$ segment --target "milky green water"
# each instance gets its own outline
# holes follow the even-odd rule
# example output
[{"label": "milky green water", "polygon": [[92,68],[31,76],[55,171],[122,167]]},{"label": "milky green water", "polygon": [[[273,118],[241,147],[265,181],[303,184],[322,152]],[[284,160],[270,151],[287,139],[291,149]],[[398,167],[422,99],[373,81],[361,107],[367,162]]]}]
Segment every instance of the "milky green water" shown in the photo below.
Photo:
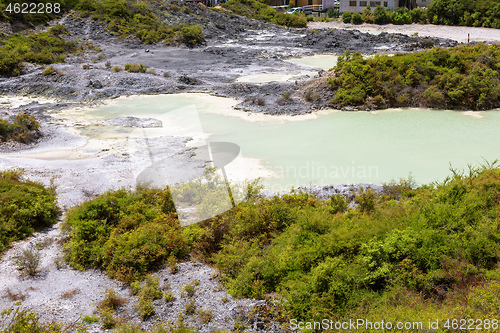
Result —
[{"label": "milky green water", "polygon": [[309,56],[298,58],[294,58],[286,60],[285,61],[300,65],[303,65],[318,68],[326,70],[333,68],[337,64],[338,56],[336,55],[319,54],[317,55]]},{"label": "milky green water", "polygon": [[[372,183],[378,184],[408,176],[410,172],[418,183],[427,183],[443,180],[449,173],[450,164],[456,168],[466,168],[468,164],[478,165],[484,159],[491,161],[500,158],[500,111],[473,113],[419,109],[377,111],[376,113],[331,111],[312,115],[289,117],[278,117],[258,115],[247,115],[242,111],[232,110],[235,100],[200,94],[178,94],[123,98],[115,100],[110,104],[90,111],[91,115],[108,118],[122,116],[159,117],[173,110],[190,105],[195,105],[204,132],[209,133],[209,140],[234,142],[240,146],[243,156],[259,163],[268,173],[265,186],[275,190],[288,189],[294,186],[315,184]],[[242,171],[251,174],[253,164],[249,163]],[[164,124],[167,133],[169,124]]]}]

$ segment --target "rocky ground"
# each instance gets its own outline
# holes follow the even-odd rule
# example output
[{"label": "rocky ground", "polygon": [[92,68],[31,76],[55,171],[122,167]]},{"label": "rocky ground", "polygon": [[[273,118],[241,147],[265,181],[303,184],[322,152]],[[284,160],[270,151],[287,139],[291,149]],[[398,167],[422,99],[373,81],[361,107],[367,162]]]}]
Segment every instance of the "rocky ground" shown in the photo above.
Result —
[{"label": "rocky ground", "polygon": [[[294,115],[307,113],[319,106],[300,95],[284,100],[282,95],[307,82],[236,83],[235,79],[244,75],[260,73],[301,73],[305,68],[282,60],[289,58],[322,53],[341,54],[347,49],[368,54],[380,52],[401,52],[419,50],[429,45],[454,46],[456,41],[436,37],[428,38],[386,33],[375,35],[354,30],[330,29],[288,29],[245,18],[228,15],[194,5],[190,14],[178,13],[164,18],[170,23],[203,22],[206,44],[195,48],[142,44],[135,38],[120,39],[105,31],[102,23],[89,19],[76,19],[70,15],[57,22],[65,25],[74,41],[86,41],[103,51],[88,51],[83,54],[68,56],[65,63],[55,64],[56,74],[47,76],[41,74],[46,67],[29,65],[20,77],[0,78],[0,93],[8,97],[0,105],[0,117],[9,118],[21,111],[36,115],[42,124],[42,138],[32,145],[8,144],[0,145],[0,169],[25,168],[27,177],[48,184],[52,182],[58,186],[58,200],[62,208],[66,209],[111,188],[134,186],[136,174],[127,167],[132,162],[143,168],[148,165],[147,153],[142,142],[125,150],[101,146],[75,151],[88,143],[88,139],[67,130],[78,123],[59,119],[56,113],[63,109],[95,105],[106,99],[127,95],[191,92],[201,92],[236,98],[241,103],[235,107],[244,111]],[[208,325],[201,322],[198,315],[186,316],[187,323],[205,332],[220,329],[232,330],[240,322],[251,331],[280,331],[276,323],[267,326],[247,316],[252,307],[262,305],[261,301],[248,299],[233,300],[221,287],[216,271],[207,266],[191,262],[181,263],[176,274],[163,271],[157,273],[163,283],[169,283],[175,298],[174,302],[155,301],[158,315],[142,323],[135,309],[136,299],[127,287],[110,279],[99,271],[78,272],[65,266],[60,257],[61,236],[57,226],[16,244],[2,256],[0,263],[0,308],[10,307],[15,299],[41,313],[43,320],[55,320],[71,323],[86,315],[91,315],[106,288],[114,287],[128,301],[118,315],[146,328],[151,327],[156,319],[176,322],[187,300],[180,295],[182,286],[191,281],[200,280],[194,299],[201,309],[213,309],[213,319]],[[201,173],[205,165],[202,161],[193,161],[186,143],[189,138],[165,137],[147,144],[162,150],[163,156],[180,165],[182,170],[194,176]],[[43,255],[40,275],[27,279],[18,273],[12,261],[13,255],[30,244],[40,243]],[[152,119],[121,118],[109,120],[110,124],[141,128],[158,126],[158,120]],[[347,194],[360,186],[331,186],[323,188],[306,188],[310,192],[326,198],[333,194]],[[123,67],[126,63],[145,64],[152,73],[111,72],[113,66]],[[13,31],[13,27],[3,24],[0,28],[5,32]],[[34,100],[25,99],[20,102],[19,95],[34,96]],[[91,324],[91,331],[101,331],[99,324]],[[48,151],[61,151],[60,155],[43,155]]]}]

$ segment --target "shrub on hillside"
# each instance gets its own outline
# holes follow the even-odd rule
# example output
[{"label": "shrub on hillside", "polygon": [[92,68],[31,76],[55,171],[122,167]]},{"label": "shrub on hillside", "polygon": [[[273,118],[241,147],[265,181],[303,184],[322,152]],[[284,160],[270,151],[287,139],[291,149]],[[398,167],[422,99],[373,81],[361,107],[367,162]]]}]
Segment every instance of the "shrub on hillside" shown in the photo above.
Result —
[{"label": "shrub on hillside", "polygon": [[48,64],[62,62],[65,60],[64,54],[77,51],[74,42],[66,42],[52,31],[48,33],[38,33],[26,35],[16,34],[10,35],[3,40],[0,44],[0,75],[12,76],[16,76],[20,75],[23,69],[22,62],[28,62],[38,64]]},{"label": "shrub on hillside", "polygon": [[51,225],[56,222],[59,211],[57,206],[55,188],[46,188],[42,184],[34,182],[21,180],[22,175],[22,171],[2,171],[0,174],[0,196],[2,199],[2,205],[0,205],[0,253],[9,247],[11,242],[29,237],[35,231]]},{"label": "shrub on hillside", "polygon": [[189,46],[194,46],[198,44],[200,44],[204,42],[204,37],[202,31],[202,29],[200,25],[192,24],[188,25],[183,25],[181,29],[182,39],[183,43]]},{"label": "shrub on hillside", "polygon": [[40,124],[39,123],[34,116],[30,116],[25,113],[20,113],[14,118],[14,122],[10,123],[0,118],[0,142],[5,141],[9,141],[11,140],[23,143],[29,143],[35,140],[39,135]]},{"label": "shrub on hillside", "polygon": [[181,235],[181,228],[178,221],[175,217],[175,209],[169,190],[154,190],[138,189],[135,193],[123,190],[109,192],[70,210],[67,215],[66,229],[70,229],[71,240],[65,244],[65,251],[70,262],[75,268],[83,269],[93,267],[100,267],[106,270],[109,275],[123,281],[133,281],[144,277],[146,273],[165,264],[171,256],[181,257],[186,254],[187,246]]},{"label": "shrub on hillside", "polygon": [[141,63],[139,65],[135,64],[131,64],[127,63],[128,64],[125,64],[124,68],[127,72],[136,73],[145,73],[147,70],[147,66],[146,66]]}]

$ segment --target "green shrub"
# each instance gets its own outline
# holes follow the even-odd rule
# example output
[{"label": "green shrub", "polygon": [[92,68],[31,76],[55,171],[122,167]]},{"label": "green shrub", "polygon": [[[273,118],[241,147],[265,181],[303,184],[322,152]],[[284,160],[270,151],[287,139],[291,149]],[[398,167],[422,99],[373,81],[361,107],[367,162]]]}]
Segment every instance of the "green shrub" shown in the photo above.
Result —
[{"label": "green shrub", "polygon": [[55,321],[48,323],[42,322],[39,314],[28,309],[20,307],[20,302],[11,307],[0,312],[0,328],[2,332],[31,333],[58,333],[66,331],[74,331],[78,329],[78,325],[64,325]]},{"label": "green shrub", "polygon": [[161,299],[164,295],[160,288],[159,279],[158,277],[154,278],[150,275],[148,275],[145,280],[145,285],[139,289],[138,295],[139,299],[139,302],[137,306],[137,311],[138,309],[140,315],[145,319],[149,317],[154,314],[154,308],[153,301],[157,299]]},{"label": "green shrub", "polygon": [[10,123],[0,118],[0,142],[5,141],[9,141],[11,140],[23,143],[29,143],[33,141],[39,137],[39,133],[40,125],[34,116],[30,116],[24,113],[20,113],[15,117],[14,121]]},{"label": "green shrub", "polygon": [[411,23],[411,18],[410,11],[405,7],[400,7],[391,12],[391,22],[394,24],[398,25]]},{"label": "green shrub", "polygon": [[127,302],[124,298],[120,297],[116,291],[112,288],[107,288],[104,294],[104,299],[97,304],[98,311],[99,310],[115,310],[119,307],[123,305]]},{"label": "green shrub", "polygon": [[343,213],[347,210],[349,202],[346,199],[343,195],[332,195],[330,201],[331,199],[331,203],[332,213],[334,214],[339,213]]},{"label": "green shrub", "polygon": [[70,229],[71,240],[64,245],[67,257],[72,265],[77,268],[82,269],[93,267],[100,267],[106,270],[109,275],[123,281],[135,281],[145,276],[147,272],[164,265],[170,256],[181,257],[187,252],[187,247],[180,233],[181,228],[175,216],[174,206],[169,190],[154,190],[138,189],[135,193],[123,190],[109,192],[70,210],[67,215],[66,229]]},{"label": "green shrub", "polygon": [[337,18],[339,17],[339,13],[337,9],[333,8],[329,8],[327,11],[327,14],[328,18]]},{"label": "green shrub", "polygon": [[49,32],[55,36],[59,36],[63,34],[69,34],[69,32],[65,26],[61,24],[59,24],[52,26],[49,30]]},{"label": "green shrub", "polygon": [[374,23],[375,21],[374,15],[371,10],[371,6],[369,5],[363,9],[363,12],[361,18],[363,22],[370,23]]},{"label": "green shrub", "polygon": [[42,184],[35,182],[21,180],[22,171],[2,171],[0,174],[0,196],[2,199],[2,205],[0,205],[0,253],[7,249],[12,241],[23,239],[29,236],[37,230],[40,230],[55,223],[59,214],[59,210],[57,206],[55,187],[46,188]]},{"label": "green shrub", "polygon": [[183,25],[181,29],[182,38],[182,42],[187,45],[190,46],[194,46],[198,44],[200,44],[204,42],[204,37],[202,31],[202,27],[199,25],[193,24],[189,24],[191,25]]},{"label": "green shrub", "polygon": [[344,23],[350,23],[352,20],[352,13],[348,12],[344,12],[342,15],[342,19]]},{"label": "green shrub", "polygon": [[122,70],[120,66],[115,66],[110,70],[113,72],[120,72]]},{"label": "green shrub", "polygon": [[124,67],[124,68],[127,72],[136,73],[145,73],[147,70],[147,66],[146,66],[141,63],[139,65],[135,64],[131,64],[127,63]]},{"label": "green shrub", "polygon": [[377,195],[376,194],[372,189],[367,189],[361,188],[361,190],[356,194],[355,199],[356,204],[359,204],[358,209],[362,212],[366,213],[370,213],[374,211],[375,210],[376,200]]},{"label": "green shrub", "polygon": [[304,14],[299,14],[293,15],[282,13],[278,13],[275,18],[275,22],[280,25],[288,27],[294,27],[299,28],[308,26],[307,25],[307,20]]},{"label": "green shrub", "polygon": [[[155,190],[130,192],[122,190],[107,193],[72,210],[67,216],[73,227],[70,243],[72,260],[84,265],[91,263],[103,267],[106,259],[114,265],[108,272],[127,272],[132,276],[145,276],[145,272],[160,268],[171,254],[166,255],[163,237],[169,232],[179,234],[166,252],[187,251],[218,267],[228,291],[235,297],[268,298],[270,293],[276,297],[274,307],[280,310],[284,322],[292,318],[300,320],[345,320],[349,318],[385,318],[393,320],[436,318],[440,320],[447,317],[484,318],[496,309],[500,259],[500,235],[497,222],[500,205],[500,169],[493,164],[471,169],[466,174],[456,171],[443,182],[414,188],[411,179],[384,186],[382,193],[362,190],[356,195],[357,209],[348,209],[345,214],[331,214],[345,209],[345,201],[334,199],[323,201],[301,192],[241,203],[233,209],[203,222],[180,230],[174,218],[160,221],[168,227],[137,238],[135,233],[139,228],[150,227],[159,213],[168,214],[173,208],[169,195]],[[151,291],[143,295],[155,294],[162,298],[157,280],[150,278]],[[135,241],[134,246],[123,246],[117,237],[124,234]],[[154,310],[151,299],[157,296],[147,296],[143,302],[146,310]],[[340,58],[340,66],[358,58],[354,54]],[[186,296],[195,292],[194,282],[183,287]],[[185,311],[191,313],[195,303],[187,298]],[[152,240],[153,244],[144,251],[141,244]],[[161,265],[147,266],[157,256]],[[143,270],[137,268],[137,261],[146,266]],[[469,296],[478,298],[472,302]]]},{"label": "green shrub", "polygon": [[363,20],[360,13],[356,12],[352,14],[351,22],[355,24],[359,24],[363,23]]},{"label": "green shrub", "polygon": [[185,297],[193,297],[195,292],[195,286],[190,283],[188,283],[182,287],[182,295]]},{"label": "green shrub", "polygon": [[383,24],[388,23],[388,18],[387,16],[385,7],[381,6],[377,6],[375,9],[374,14],[374,22],[378,24]]},{"label": "green shrub", "polygon": [[51,66],[47,67],[43,72],[44,77],[45,76],[53,74],[56,74],[57,73],[53,66]]},{"label": "green shrub", "polygon": [[424,9],[419,7],[415,8],[410,11],[411,21],[414,23],[425,23],[426,21],[426,13]]},{"label": "green shrub", "polygon": [[185,313],[189,315],[191,315],[195,313],[196,308],[196,304],[194,299],[192,299],[184,304],[185,309]]},{"label": "green shrub", "polygon": [[[399,196],[399,202],[385,195],[363,190],[358,194],[356,200],[360,206],[358,212],[332,215],[330,207],[320,203],[304,202],[299,205],[288,202],[287,208],[295,211],[296,217],[289,226],[270,239],[258,234],[248,238],[237,237],[232,230],[214,259],[227,281],[228,289],[233,296],[252,297],[278,291],[285,300],[284,307],[292,318],[314,320],[325,318],[340,320],[365,314],[371,319],[383,313],[392,319],[414,313],[410,309],[429,309],[422,312],[426,315],[433,313],[440,318],[450,314],[467,313],[467,319],[474,316],[483,317],[495,308],[479,305],[498,302],[492,295],[489,301],[472,303],[464,302],[456,295],[467,295],[471,286],[479,286],[487,274],[499,282],[496,268],[500,260],[495,218],[500,200],[488,203],[491,198],[500,198],[500,169],[487,167],[470,170],[467,177],[457,172],[445,182],[412,190],[406,181],[397,192],[404,188],[405,196]],[[475,295],[486,301],[487,288],[475,290]],[[284,203],[293,198],[284,198]],[[493,283],[492,291],[497,289]],[[401,295],[413,295],[406,298]]]},{"label": "green shrub", "polygon": [[24,34],[13,34],[3,38],[0,42],[0,75],[12,76],[16,76],[20,75],[23,69],[22,62],[28,62],[36,64],[47,64],[63,62],[65,58],[63,54],[77,51],[74,42],[66,42],[59,36],[55,34],[58,30],[47,33]]},{"label": "green shrub", "polygon": [[87,323],[90,324],[94,323],[99,321],[99,318],[98,317],[86,315],[82,319],[82,321]]}]

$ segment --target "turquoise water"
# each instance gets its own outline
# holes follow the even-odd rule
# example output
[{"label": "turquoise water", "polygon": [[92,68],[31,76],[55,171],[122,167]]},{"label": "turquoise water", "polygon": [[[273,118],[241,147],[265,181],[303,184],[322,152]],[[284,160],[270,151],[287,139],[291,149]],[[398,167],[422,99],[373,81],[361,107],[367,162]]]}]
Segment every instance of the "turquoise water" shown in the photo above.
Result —
[{"label": "turquoise water", "polygon": [[[418,183],[428,183],[443,180],[449,173],[449,167],[466,168],[468,164],[477,165],[485,160],[490,161],[500,158],[500,112],[492,111],[473,114],[455,111],[438,111],[422,109],[392,110],[369,112],[323,112],[313,116],[279,117],[247,114],[232,109],[236,101],[202,94],[180,94],[130,98],[115,100],[112,104],[95,109],[91,113],[102,117],[135,116],[158,116],[187,105],[195,105],[204,132],[209,133],[211,141],[226,141],[239,144],[243,157],[258,161],[265,170],[271,173],[265,180],[266,187],[276,190],[311,184],[320,185],[350,183],[371,183],[378,184],[408,176],[410,172]],[[242,168],[242,172],[251,172]]]}]

